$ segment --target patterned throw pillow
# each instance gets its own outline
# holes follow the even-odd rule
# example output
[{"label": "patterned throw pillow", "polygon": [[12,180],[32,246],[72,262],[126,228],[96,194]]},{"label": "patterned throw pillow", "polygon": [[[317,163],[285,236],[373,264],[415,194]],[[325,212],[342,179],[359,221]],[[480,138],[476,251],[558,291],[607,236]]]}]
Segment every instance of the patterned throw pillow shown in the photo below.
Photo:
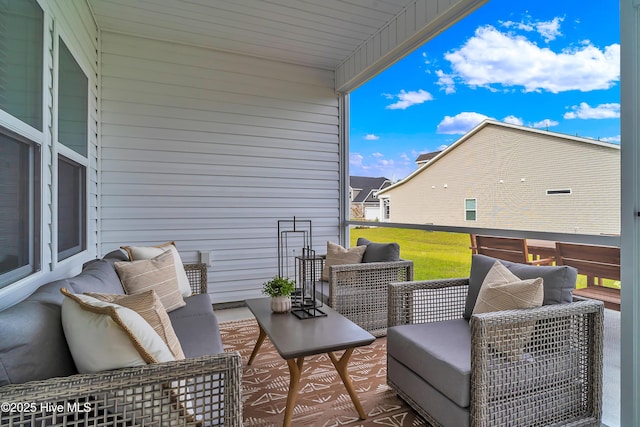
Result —
[{"label": "patterned throw pillow", "polygon": [[163,340],[167,345],[176,360],[186,359],[170,320],[162,303],[154,290],[150,290],[142,293],[133,295],[113,294],[106,294],[85,292],[85,294],[102,301],[119,305],[135,311],[146,321]]},{"label": "patterned throw pillow", "polygon": [[154,258],[147,260],[124,262],[116,262],[114,265],[122,283],[126,293],[130,295],[137,294],[154,289],[160,299],[167,312],[177,309],[186,305],[179,288],[174,265],[174,258],[170,250],[162,253]]},{"label": "patterned throw pillow", "polygon": [[178,251],[175,245],[175,242],[171,241],[157,246],[123,246],[120,248],[126,252],[130,261],[147,260],[155,257],[166,251],[171,251],[174,258],[174,264],[179,286],[183,297],[188,297],[192,295],[191,286]]},{"label": "patterned throw pillow", "polygon": [[[522,280],[516,276],[500,262],[496,261],[482,283],[474,309],[473,314],[485,313],[498,311],[541,307],[544,297],[543,278]],[[518,360],[522,354],[524,348],[530,340],[535,326],[535,322],[519,322],[502,329],[504,333],[499,336],[490,337],[490,346],[495,350],[504,354],[512,360]]]},{"label": "patterned throw pillow", "polygon": [[366,246],[360,246],[352,247],[347,249],[338,244],[331,242],[327,242],[327,252],[324,267],[322,273],[322,281],[329,281],[330,270],[330,266],[348,264],[358,264],[362,262],[362,259],[366,249]]}]

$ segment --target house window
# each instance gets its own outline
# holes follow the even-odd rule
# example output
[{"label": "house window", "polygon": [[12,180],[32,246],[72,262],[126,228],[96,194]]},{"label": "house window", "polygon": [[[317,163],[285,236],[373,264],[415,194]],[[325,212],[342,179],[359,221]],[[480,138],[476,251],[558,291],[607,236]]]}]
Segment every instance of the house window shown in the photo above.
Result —
[{"label": "house window", "polygon": [[86,168],[60,155],[58,161],[58,260],[62,260],[78,253],[86,249],[86,240],[85,236],[86,224]]},{"label": "house window", "polygon": [[4,113],[0,119],[0,288],[41,270],[41,146],[43,142],[43,55],[44,13],[35,0],[0,2],[0,110]]},{"label": "house window", "polygon": [[87,225],[86,212],[87,190],[86,179],[88,128],[88,79],[62,40],[59,40],[58,118],[58,211],[57,231],[58,241],[58,260],[63,260],[86,249],[86,229]]},{"label": "house window", "polygon": [[550,189],[546,190],[546,192],[547,195],[568,195],[572,194],[572,190],[570,189]]},{"label": "house window", "polygon": [[34,0],[8,1],[0,2],[0,109],[39,131],[43,131],[43,11]]},{"label": "house window", "polygon": [[476,221],[477,217],[477,199],[465,199],[465,220],[468,221]]},{"label": "house window", "polygon": [[385,220],[389,220],[390,218],[390,200],[388,199],[382,199],[383,203],[384,213],[384,218]]},{"label": "house window", "polygon": [[58,141],[82,156],[87,157],[88,89],[88,79],[62,40],[60,40],[59,49],[58,118]]},{"label": "house window", "polygon": [[40,146],[24,138],[11,134],[0,127],[0,287],[4,286],[23,278],[40,269],[40,209]]}]

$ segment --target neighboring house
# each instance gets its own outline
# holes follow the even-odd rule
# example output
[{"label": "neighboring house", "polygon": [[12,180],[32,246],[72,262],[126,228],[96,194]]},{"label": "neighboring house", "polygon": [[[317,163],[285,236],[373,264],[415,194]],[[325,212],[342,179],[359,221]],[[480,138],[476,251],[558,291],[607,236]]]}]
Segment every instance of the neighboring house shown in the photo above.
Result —
[{"label": "neighboring house", "polygon": [[588,234],[620,234],[620,146],[594,140],[486,120],[403,180],[381,191],[378,196],[383,203],[389,203],[389,222],[445,225]]},{"label": "neighboring house", "polygon": [[376,195],[378,191],[391,185],[391,181],[387,178],[383,177],[374,177],[350,176],[350,191],[351,215],[354,219],[377,220],[381,220],[380,206],[380,202]]},{"label": "neighboring house", "polygon": [[415,162],[417,163],[418,167],[420,167],[427,163],[433,159],[443,151],[441,150],[439,151],[424,153],[419,155]]}]

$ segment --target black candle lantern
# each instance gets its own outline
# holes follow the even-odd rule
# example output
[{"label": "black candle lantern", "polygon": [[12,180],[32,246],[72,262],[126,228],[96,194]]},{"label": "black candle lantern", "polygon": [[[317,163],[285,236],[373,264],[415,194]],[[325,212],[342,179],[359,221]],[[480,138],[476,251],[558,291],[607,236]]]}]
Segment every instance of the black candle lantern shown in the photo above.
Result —
[{"label": "black candle lantern", "polygon": [[[322,306],[322,295],[316,293],[318,286],[323,286],[320,280],[323,267],[323,258],[317,257],[315,251],[307,247],[302,249],[302,255],[296,258],[296,290],[295,297],[292,301],[292,313],[301,319],[325,316],[327,314],[318,308]],[[316,299],[317,294],[320,297]]]}]

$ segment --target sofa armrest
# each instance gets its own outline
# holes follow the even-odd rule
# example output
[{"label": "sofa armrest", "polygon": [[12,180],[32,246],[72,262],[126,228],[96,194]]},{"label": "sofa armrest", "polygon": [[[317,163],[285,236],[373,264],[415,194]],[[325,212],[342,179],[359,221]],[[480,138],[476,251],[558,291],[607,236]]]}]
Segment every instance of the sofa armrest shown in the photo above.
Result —
[{"label": "sofa armrest", "polygon": [[192,264],[183,264],[186,273],[192,290],[193,294],[208,294],[208,280],[207,271],[208,273],[207,265],[203,263],[196,263]]},{"label": "sofa armrest", "polygon": [[[493,425],[505,400],[511,400],[518,413],[510,413],[510,420],[515,425],[527,425],[537,422],[544,424],[561,424],[568,419],[590,420],[598,426],[602,413],[603,325],[604,314],[602,301],[587,300],[563,304],[548,305],[536,308],[495,312],[472,315],[470,322],[471,336],[471,416],[476,425]],[[535,405],[535,411],[531,411],[530,405]],[[536,420],[529,419],[534,413]]]},{"label": "sofa armrest", "polygon": [[329,267],[329,305],[337,311],[375,336],[381,336],[386,335],[387,321],[387,289],[390,282],[413,280],[413,261],[407,260],[401,260],[392,262],[378,262],[336,265]]},{"label": "sofa armrest", "polygon": [[463,313],[469,284],[469,278],[454,278],[450,279],[441,279],[422,281],[410,281],[390,284],[388,290],[388,327],[406,324],[434,322],[461,318]]},{"label": "sofa armrest", "polygon": [[238,352],[230,352],[176,361],[88,374],[79,374],[71,376],[0,387],[0,402],[11,405],[17,410],[9,413],[4,406],[0,416],[0,425],[24,426],[41,425],[61,426],[66,425],[97,425],[104,426],[137,425],[163,426],[167,425],[186,426],[207,426],[211,425],[242,426],[241,380],[242,362]]}]

